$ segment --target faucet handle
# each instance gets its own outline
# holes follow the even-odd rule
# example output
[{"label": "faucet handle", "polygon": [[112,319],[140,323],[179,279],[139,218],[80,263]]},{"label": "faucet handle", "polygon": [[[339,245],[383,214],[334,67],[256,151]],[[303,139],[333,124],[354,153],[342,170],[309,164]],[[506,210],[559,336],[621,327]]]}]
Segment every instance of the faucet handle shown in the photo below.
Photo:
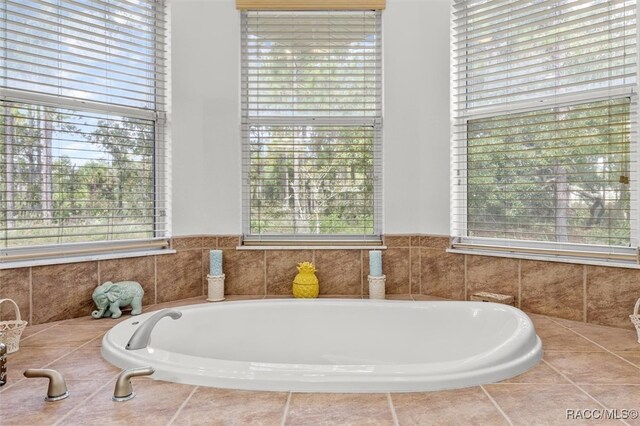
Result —
[{"label": "faucet handle", "polygon": [[135,397],[135,392],[133,391],[133,387],[130,380],[132,377],[152,375],[156,370],[150,366],[148,367],[142,367],[123,370],[118,377],[115,386],[114,393],[112,399],[114,401],[121,402],[129,400]]},{"label": "faucet handle", "polygon": [[26,378],[48,378],[49,380],[47,395],[44,399],[49,402],[59,401],[68,397],[69,393],[67,389],[66,383],[62,374],[55,370],[49,369],[26,369],[23,374]]}]

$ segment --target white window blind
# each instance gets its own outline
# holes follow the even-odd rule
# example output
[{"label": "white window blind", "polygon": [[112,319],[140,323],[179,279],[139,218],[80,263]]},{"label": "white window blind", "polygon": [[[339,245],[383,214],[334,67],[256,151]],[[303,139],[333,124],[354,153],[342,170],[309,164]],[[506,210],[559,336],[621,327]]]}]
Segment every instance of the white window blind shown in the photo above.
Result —
[{"label": "white window blind", "polygon": [[458,0],[453,5],[453,113],[451,229],[454,249],[538,254],[545,256],[570,256],[637,263],[638,229],[637,108],[637,63],[636,0],[613,1],[579,0],[529,2]]},{"label": "white window blind", "polygon": [[151,248],[165,245],[168,234],[168,199],[165,178],[166,163],[164,126],[165,96],[165,6],[161,0],[0,0],[0,262],[34,258]]},{"label": "white window blind", "polygon": [[358,242],[379,241],[381,222],[381,34],[380,11],[316,11],[290,12],[242,11],[242,130],[243,152],[243,222],[245,241],[335,241],[339,239]]}]

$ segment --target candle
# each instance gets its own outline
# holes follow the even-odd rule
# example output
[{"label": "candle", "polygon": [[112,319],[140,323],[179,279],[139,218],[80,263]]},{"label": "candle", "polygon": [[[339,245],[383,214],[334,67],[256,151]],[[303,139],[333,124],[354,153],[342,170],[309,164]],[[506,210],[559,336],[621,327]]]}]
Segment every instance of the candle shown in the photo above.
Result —
[{"label": "candle", "polygon": [[215,276],[222,275],[222,250],[210,250],[210,275]]},{"label": "candle", "polygon": [[382,276],[382,261],[381,257],[382,251],[369,251],[370,274],[369,275],[373,277],[378,277]]}]

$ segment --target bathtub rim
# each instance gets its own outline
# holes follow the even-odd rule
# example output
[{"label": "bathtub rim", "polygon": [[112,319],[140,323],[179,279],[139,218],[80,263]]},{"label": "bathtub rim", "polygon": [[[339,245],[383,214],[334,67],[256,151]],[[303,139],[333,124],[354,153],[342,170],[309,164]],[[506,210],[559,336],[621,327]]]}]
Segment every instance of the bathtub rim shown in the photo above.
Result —
[{"label": "bathtub rim", "polygon": [[[543,353],[542,343],[529,316],[521,310],[511,306],[484,302],[466,301],[414,301],[415,304],[465,304],[468,308],[478,305],[488,308],[493,305],[501,310],[506,310],[529,323],[531,332],[527,342],[527,350],[517,357],[490,366],[436,374],[429,370],[429,366],[437,363],[411,364],[320,364],[289,364],[213,359],[203,358],[220,365],[215,375],[207,370],[186,366],[202,357],[155,348],[126,351],[110,339],[110,330],[103,336],[101,354],[110,363],[120,368],[130,368],[152,365],[157,371],[151,378],[185,384],[223,388],[262,391],[290,391],[301,392],[356,393],[415,392],[454,389],[498,382],[524,373],[541,361]],[[292,303],[353,304],[387,304],[400,305],[410,303],[403,300],[335,299],[326,298],[305,300],[283,299],[240,300],[224,302],[224,306],[248,304],[288,304]],[[213,304],[197,304],[170,308],[180,310],[205,309]],[[158,311],[153,311],[137,317],[132,317],[131,321],[143,320]],[[176,355],[184,361],[178,364],[168,359]],[[125,324],[128,320],[115,325],[112,329]],[[363,374],[361,369],[368,369],[370,374]],[[150,351],[154,359],[149,362]],[[310,371],[308,367],[319,367]],[[344,371],[335,372],[336,367]],[[518,338],[523,342],[523,335]]]}]

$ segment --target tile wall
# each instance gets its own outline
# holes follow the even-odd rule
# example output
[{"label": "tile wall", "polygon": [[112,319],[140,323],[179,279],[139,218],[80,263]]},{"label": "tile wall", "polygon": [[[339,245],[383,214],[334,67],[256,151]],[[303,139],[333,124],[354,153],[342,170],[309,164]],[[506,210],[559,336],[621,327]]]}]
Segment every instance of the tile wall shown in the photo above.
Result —
[{"label": "tile wall", "polygon": [[[172,244],[176,254],[0,270],[0,296],[12,298],[19,304],[23,317],[33,325],[88,315],[93,308],[91,295],[95,286],[105,281],[134,280],[140,282],[145,290],[144,304],[163,303],[207,294],[206,276],[209,271],[208,250],[215,248],[223,250],[226,293],[236,295],[290,295],[292,280],[296,273],[296,264],[303,261],[313,261],[317,268],[321,295],[367,297],[368,250],[235,250],[240,242],[240,236],[212,236],[174,237]],[[515,295],[517,306],[528,312],[617,327],[632,328],[628,318],[640,293],[640,270],[454,254],[445,253],[449,243],[448,237],[423,235],[387,235],[384,240],[387,247],[383,255],[383,268],[387,277],[387,294],[420,294],[463,301],[476,291],[489,291]],[[9,306],[0,306],[0,318],[6,319],[14,317]]]}]

